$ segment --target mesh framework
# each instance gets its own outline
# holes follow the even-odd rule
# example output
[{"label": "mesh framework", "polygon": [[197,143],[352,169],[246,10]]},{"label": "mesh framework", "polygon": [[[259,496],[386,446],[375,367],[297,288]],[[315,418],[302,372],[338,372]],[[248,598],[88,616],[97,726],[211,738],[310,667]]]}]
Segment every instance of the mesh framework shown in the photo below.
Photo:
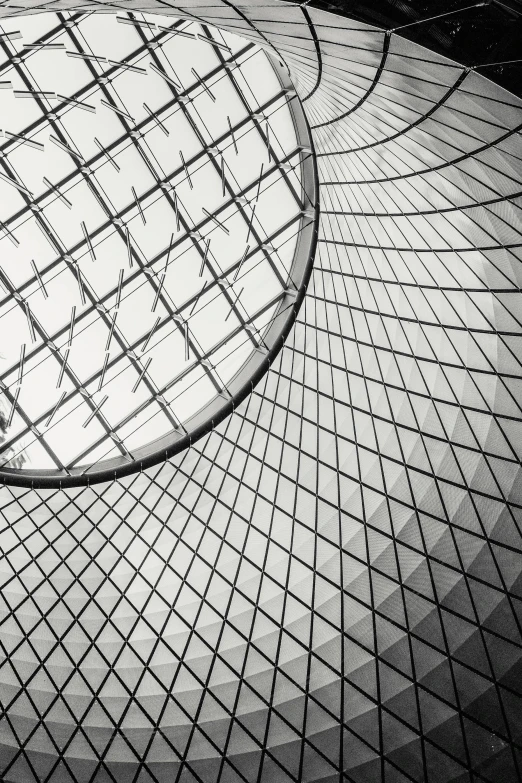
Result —
[{"label": "mesh framework", "polygon": [[50,14],[19,21],[20,30],[3,30],[3,107],[10,130],[4,132],[0,178],[3,263],[0,272],[3,294],[0,304],[4,368],[0,376],[8,423],[2,450],[6,480],[86,483],[122,470],[143,469],[143,457],[164,459],[166,450],[179,450],[226,413],[267,361],[294,314],[310,263],[310,248],[315,208],[306,127],[296,95],[278,64],[252,43],[229,36],[205,36],[200,25],[159,17],[79,14],[67,16]]},{"label": "mesh framework", "polygon": [[314,271],[298,320],[270,372],[233,414],[190,450],[140,475],[85,489],[48,492],[7,488],[3,491],[1,668],[3,767],[6,781],[288,781],[515,783],[520,779],[520,548],[521,491],[520,470],[520,156],[521,102],[473,72],[385,31],[322,11],[275,2],[184,4],[183,11],[271,47],[287,63],[310,120],[320,167],[322,212]]}]

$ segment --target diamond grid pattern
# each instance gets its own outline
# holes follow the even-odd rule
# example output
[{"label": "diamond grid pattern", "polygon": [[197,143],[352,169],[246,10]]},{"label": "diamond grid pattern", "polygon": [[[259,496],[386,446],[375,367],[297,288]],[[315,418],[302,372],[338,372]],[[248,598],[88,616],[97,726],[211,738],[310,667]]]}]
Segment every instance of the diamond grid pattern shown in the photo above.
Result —
[{"label": "diamond grid pattern", "polygon": [[477,75],[394,35],[313,9],[266,2],[193,7],[196,16],[275,48],[290,66],[312,123],[321,176],[322,216],[314,273],[293,331],[271,369],[235,413],[182,455],[149,471],[107,484],[56,493],[3,488],[1,677],[3,777],[9,781],[205,781],[508,782],[520,780],[520,510],[520,221],[519,208],[521,103]]}]

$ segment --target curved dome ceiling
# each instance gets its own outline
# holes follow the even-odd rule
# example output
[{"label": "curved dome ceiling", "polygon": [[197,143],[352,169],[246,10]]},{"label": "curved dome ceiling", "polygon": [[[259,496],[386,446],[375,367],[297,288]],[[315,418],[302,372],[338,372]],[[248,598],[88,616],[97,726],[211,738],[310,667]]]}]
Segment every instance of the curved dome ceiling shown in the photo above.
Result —
[{"label": "curved dome ceiling", "polygon": [[[297,320],[269,371],[235,411],[189,449],[139,474],[88,487],[49,490],[6,487],[2,489],[0,663],[0,763],[5,781],[173,781],[177,783],[339,781],[362,783],[494,783],[520,780],[521,421],[520,208],[522,102],[473,71],[380,28],[304,6],[244,1],[169,7],[168,12],[240,35],[263,46],[288,67],[311,127],[319,175],[321,213],[313,273]],[[52,4],[62,23],[108,6]],[[134,3],[133,12],[167,11],[164,5]],[[22,1],[3,15],[21,14]]]}]

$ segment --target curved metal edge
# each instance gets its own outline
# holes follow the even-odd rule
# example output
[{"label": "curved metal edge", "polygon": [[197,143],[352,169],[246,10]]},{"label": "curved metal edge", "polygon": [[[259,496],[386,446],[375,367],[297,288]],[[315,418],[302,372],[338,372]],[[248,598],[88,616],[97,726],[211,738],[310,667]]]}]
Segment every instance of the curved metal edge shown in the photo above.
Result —
[{"label": "curved metal edge", "polygon": [[[268,351],[266,356],[249,378],[235,393],[227,403],[221,407],[213,417],[176,440],[142,458],[120,464],[115,462],[100,469],[87,472],[86,468],[79,468],[68,475],[36,470],[32,472],[0,469],[0,484],[31,489],[63,489],[75,487],[83,487],[112,481],[131,475],[140,473],[165,461],[189,448],[211,432],[235,410],[248,396],[269,370],[271,365],[283,347],[296,319],[305,297],[313,268],[318,240],[320,209],[320,197],[318,168],[311,130],[301,99],[297,95],[292,99],[298,102],[299,114],[290,106],[290,111],[295,125],[298,144],[310,147],[311,153],[306,162],[299,164],[303,167],[308,160],[311,162],[311,176],[312,182],[308,183],[303,175],[303,189],[313,192],[314,216],[308,255],[300,287],[297,292],[295,301],[277,338]],[[282,82],[282,73],[274,67],[274,72]],[[288,74],[289,83],[282,86],[294,86]],[[275,59],[264,50],[270,60]],[[142,450],[146,450],[146,444]]]}]

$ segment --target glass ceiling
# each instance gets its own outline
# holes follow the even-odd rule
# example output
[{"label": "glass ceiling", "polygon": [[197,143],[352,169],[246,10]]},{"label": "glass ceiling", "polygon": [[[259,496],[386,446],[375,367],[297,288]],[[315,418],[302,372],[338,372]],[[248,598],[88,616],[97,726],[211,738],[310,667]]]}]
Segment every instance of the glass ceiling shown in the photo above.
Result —
[{"label": "glass ceiling", "polygon": [[3,118],[0,143],[0,431],[0,468],[55,471],[63,476],[74,470],[90,471],[115,458],[132,463],[148,444],[169,434],[178,439],[202,422],[211,402],[231,399],[230,385],[254,354],[261,362],[271,348],[266,339],[277,316],[293,307],[304,276],[295,263],[300,234],[314,216],[302,184],[303,162],[311,152],[299,145],[295,122],[296,96],[275,73],[278,66],[261,49],[243,39],[194,23],[155,15],[37,14],[0,27],[0,98]]}]

